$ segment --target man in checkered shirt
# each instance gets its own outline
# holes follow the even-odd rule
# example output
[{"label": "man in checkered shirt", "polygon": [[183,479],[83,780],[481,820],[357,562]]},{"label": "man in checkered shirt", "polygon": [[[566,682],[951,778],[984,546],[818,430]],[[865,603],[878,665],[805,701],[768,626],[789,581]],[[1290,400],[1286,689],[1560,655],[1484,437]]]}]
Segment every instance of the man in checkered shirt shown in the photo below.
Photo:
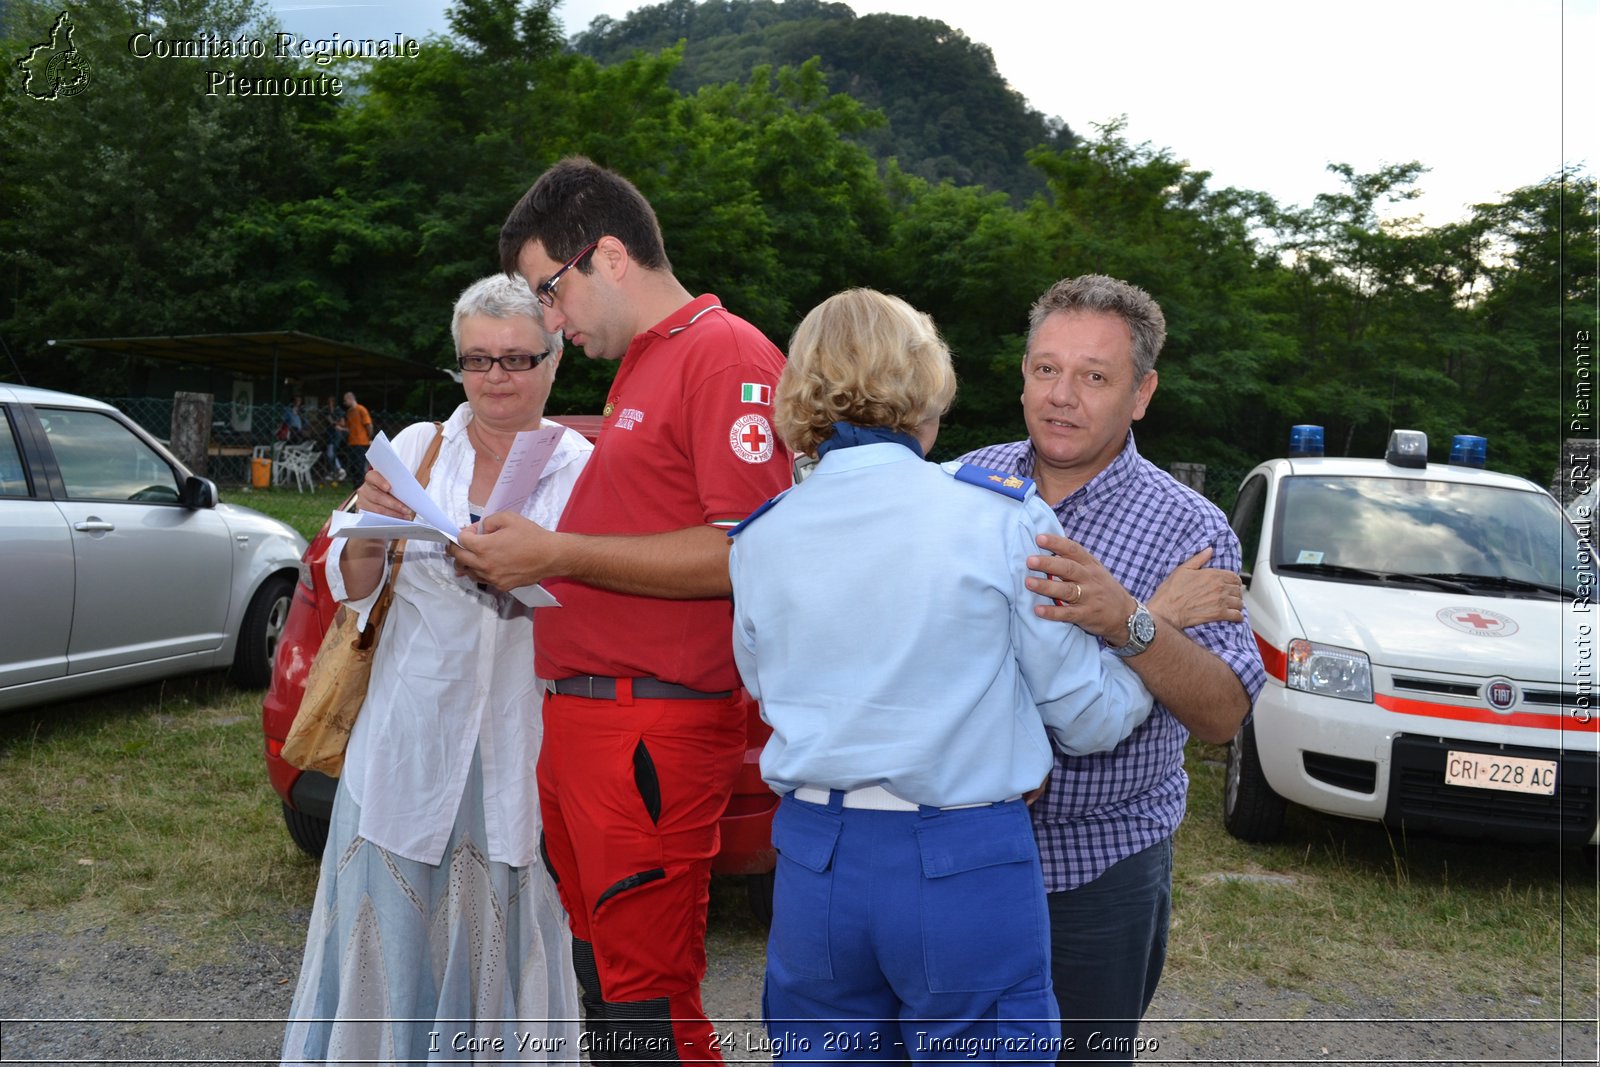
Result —
[{"label": "man in checkered shirt", "polygon": [[[1164,316],[1146,292],[1117,279],[1091,275],[1060,281],[1033,305],[1023,366],[1023,408],[1030,439],[976,450],[962,460],[1035,479],[1040,496],[1051,503],[1069,538],[1040,537],[1042,555],[1028,558],[1031,589],[1058,602],[1040,613],[1098,635],[1137,672],[1158,701],[1151,717],[1114,751],[1085,757],[1058,757],[1046,790],[1031,808],[1046,881],[1052,930],[1053,978],[1066,1041],[1060,1061],[1131,1061],[1139,1022],[1156,989],[1165,959],[1171,892],[1172,836],[1184,814],[1187,786],[1182,753],[1189,734],[1217,744],[1231,740],[1265,680],[1236,579],[1219,576],[1204,607],[1156,589],[1176,570],[1204,565],[1235,574],[1240,568],[1240,545],[1219,509],[1138,455],[1130,425],[1144,415],[1158,382],[1154,364],[1165,338]],[[1169,620],[1218,619],[1185,629]]]}]

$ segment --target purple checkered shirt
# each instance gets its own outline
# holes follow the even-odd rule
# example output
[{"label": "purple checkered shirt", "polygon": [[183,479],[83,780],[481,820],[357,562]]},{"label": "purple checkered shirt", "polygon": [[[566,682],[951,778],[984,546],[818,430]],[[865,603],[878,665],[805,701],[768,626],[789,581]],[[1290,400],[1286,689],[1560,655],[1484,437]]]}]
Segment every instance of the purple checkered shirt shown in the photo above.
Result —
[{"label": "purple checkered shirt", "polygon": [[[1084,757],[1057,756],[1047,791],[1032,808],[1047,892],[1070,890],[1096,879],[1113,864],[1173,835],[1184,814],[1188,780],[1182,762],[1188,731],[1158,702],[1149,718],[1113,751]],[[1212,503],[1139,456],[1130,431],[1125,447],[1103,472],[1053,507],[1068,537],[1085,546],[1138,600],[1147,601],[1163,579],[1184,561],[1208,546],[1215,550],[1209,566],[1239,570],[1241,547],[1222,513]],[[1253,702],[1266,678],[1247,619],[1241,623],[1212,623],[1188,629],[1189,637],[1224,660],[1239,678]],[[1035,455],[1029,440],[981,448],[962,457],[961,461],[1032,478]]]}]

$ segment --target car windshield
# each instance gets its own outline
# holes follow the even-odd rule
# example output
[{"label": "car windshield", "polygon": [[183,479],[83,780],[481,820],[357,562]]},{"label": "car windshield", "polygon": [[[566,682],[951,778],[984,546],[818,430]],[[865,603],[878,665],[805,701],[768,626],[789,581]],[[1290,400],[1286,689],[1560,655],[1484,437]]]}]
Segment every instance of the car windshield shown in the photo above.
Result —
[{"label": "car windshield", "polygon": [[1280,484],[1273,569],[1289,574],[1331,580],[1413,584],[1425,588],[1517,595],[1592,598],[1594,586],[1593,554],[1551,498],[1539,493],[1497,486],[1414,478],[1313,475],[1288,477]]}]

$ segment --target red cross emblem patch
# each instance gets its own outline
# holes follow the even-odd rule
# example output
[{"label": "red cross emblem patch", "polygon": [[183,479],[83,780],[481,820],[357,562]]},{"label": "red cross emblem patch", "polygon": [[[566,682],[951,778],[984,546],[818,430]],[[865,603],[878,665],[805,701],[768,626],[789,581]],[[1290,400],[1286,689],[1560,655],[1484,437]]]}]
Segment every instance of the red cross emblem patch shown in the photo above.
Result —
[{"label": "red cross emblem patch", "polygon": [[764,416],[752,414],[740,417],[734,422],[730,432],[730,445],[735,455],[743,461],[751,463],[764,463],[771,459],[775,446],[775,437],[771,425]]}]

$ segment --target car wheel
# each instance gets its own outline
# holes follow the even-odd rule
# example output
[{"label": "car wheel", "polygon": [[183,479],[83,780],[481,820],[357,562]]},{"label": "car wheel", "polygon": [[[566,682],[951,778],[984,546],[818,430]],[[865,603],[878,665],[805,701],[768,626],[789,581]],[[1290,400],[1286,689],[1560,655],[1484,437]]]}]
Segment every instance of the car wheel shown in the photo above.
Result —
[{"label": "car wheel", "polygon": [[1281,833],[1287,801],[1272,791],[1261,768],[1252,722],[1243,724],[1228,747],[1223,805],[1223,816],[1226,829],[1236,838],[1250,842],[1268,842],[1276,840]]},{"label": "car wheel", "polygon": [[775,884],[775,871],[769,871],[764,873],[745,876],[745,886],[750,909],[754,918],[763,926],[770,926],[773,915],[773,896]]},{"label": "car wheel", "polygon": [[240,688],[263,689],[271,682],[271,672],[277,648],[289,612],[294,585],[293,576],[279,574],[268,578],[257,592],[246,611],[238,638],[231,674],[232,679]]},{"label": "car wheel", "polygon": [[314,859],[320,859],[326,845],[330,825],[328,821],[298,811],[285,802],[282,806],[284,820],[289,833],[294,842],[301,850]]}]

